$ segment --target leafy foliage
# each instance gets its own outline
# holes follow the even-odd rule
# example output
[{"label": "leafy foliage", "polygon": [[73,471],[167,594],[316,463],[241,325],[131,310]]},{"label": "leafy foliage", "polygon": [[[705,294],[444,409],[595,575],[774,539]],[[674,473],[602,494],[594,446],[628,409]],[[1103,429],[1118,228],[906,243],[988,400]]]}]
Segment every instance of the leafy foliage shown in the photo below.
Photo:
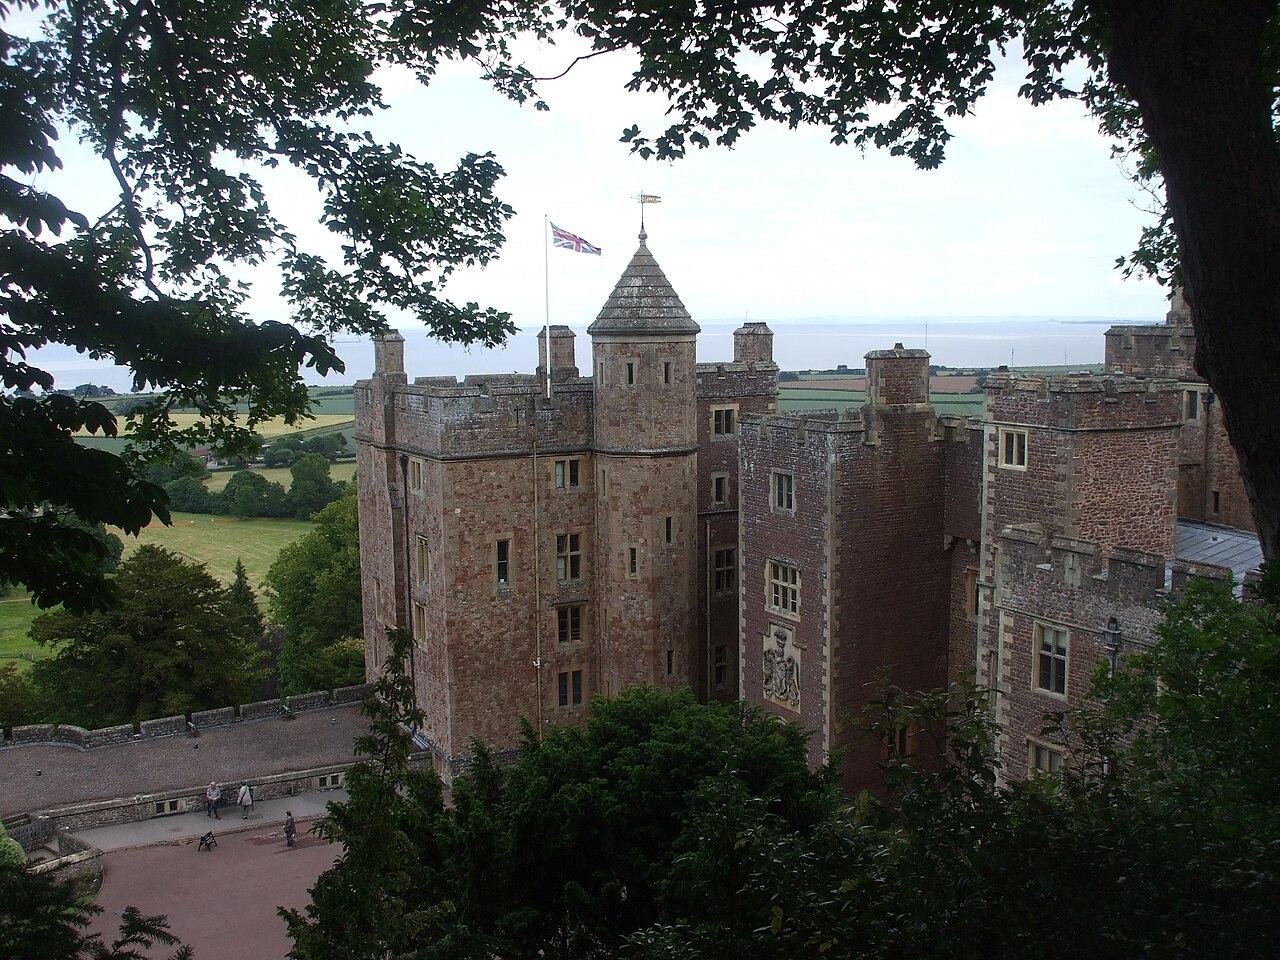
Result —
[{"label": "leafy foliage", "polygon": [[92,728],[235,704],[250,699],[260,677],[259,655],[250,640],[242,615],[227,590],[203,568],[155,546],[143,545],[121,563],[116,576],[121,597],[118,608],[83,615],[62,609],[36,618],[30,634],[39,643],[57,648],[56,655],[34,665],[31,674],[56,720]]},{"label": "leafy foliage", "polygon": [[287,694],[359,683],[363,677],[363,658],[354,658],[350,642],[336,650],[331,648],[363,635],[360,581],[358,510],[355,492],[352,488],[340,499],[314,514],[313,529],[281,551],[264,580],[272,592],[269,601],[270,617],[284,629],[284,638],[278,662],[281,686]]},{"label": "leafy foliage", "polygon": [[[400,631],[369,710],[374,722],[346,804],[336,805],[319,829],[347,851],[317,883],[307,911],[286,912],[296,958],[415,956],[439,958],[618,957],[649,960],[802,960],[825,955],[878,960],[1183,957],[1250,958],[1268,954],[1280,935],[1280,812],[1276,704],[1280,697],[1280,591],[1263,604],[1243,604],[1219,588],[1198,583],[1169,608],[1155,649],[1128,658],[1113,678],[1100,665],[1088,706],[1051,724],[1071,745],[1070,762],[1060,776],[999,780],[993,716],[981,691],[960,689],[909,696],[888,687],[867,712],[865,731],[885,744],[884,793],[837,802],[825,771],[809,774],[801,732],[743,707],[699,706],[686,695],[635,689],[612,701],[595,700],[585,724],[526,736],[509,767],[478,747],[446,810],[435,775],[410,768],[403,727],[422,724],[403,665],[412,641]],[[916,727],[923,748],[904,757],[894,747],[901,728]]]},{"label": "leafy foliage", "polygon": [[452,805],[446,809],[435,773],[410,769],[403,725],[421,725],[403,663],[412,643],[403,632],[392,632],[393,651],[369,707],[372,734],[358,745],[365,760],[348,778],[349,802],[333,807],[317,830],[345,848],[337,864],[317,882],[306,912],[286,911],[296,958],[420,955],[446,957],[613,957],[631,932],[679,915],[681,895],[669,878],[672,862],[691,844],[690,827],[728,797],[749,796],[758,808],[792,831],[805,831],[823,820],[837,805],[829,771],[809,772],[805,737],[799,730],[745,706],[699,706],[689,693],[634,689],[611,701],[596,700],[581,727],[561,726],[540,737],[529,727],[509,769],[476,744],[474,763],[454,783]]},{"label": "leafy foliage", "polygon": [[126,907],[122,914],[118,936],[107,943],[100,934],[87,935],[83,932],[102,908],[85,899],[69,884],[28,872],[23,866],[0,859],[0,955],[9,960],[134,960],[141,957],[156,957],[156,947],[174,948],[168,960],[191,960],[191,951],[180,943],[169,930],[166,917],[144,915],[134,907]]},{"label": "leafy foliage", "polygon": [[45,722],[48,711],[41,691],[27,672],[20,671],[16,663],[8,662],[0,666],[0,728]]},{"label": "leafy foliage", "polygon": [[[211,445],[229,456],[251,442],[254,425],[276,416],[296,422],[310,402],[297,372],[304,365],[322,374],[343,368],[328,338],[340,331],[370,333],[384,328],[390,311],[407,313],[442,340],[495,344],[513,329],[507,314],[443,298],[440,285],[460,266],[485,263],[496,254],[510,209],[493,194],[503,171],[490,154],[467,154],[448,170],[416,159],[367,132],[368,118],[384,106],[374,76],[380,68],[410,64],[427,83],[446,56],[482,57],[461,14],[441,21],[415,4],[367,5],[358,0],[313,4],[256,2],[90,5],[7,0],[0,7],[0,96],[8,126],[0,157],[0,384],[0,414],[0,578],[26,584],[40,604],[88,609],[113,600],[96,543],[56,522],[65,515],[135,533],[154,518],[169,519],[163,489],[141,477],[139,466],[181,446]],[[54,393],[51,373],[28,361],[28,350],[59,342],[130,368],[135,391],[154,390],[153,398],[131,411],[133,450],[125,459],[74,443],[78,429],[116,437],[118,421],[102,403]],[[320,195],[322,224],[340,240],[341,262],[331,262],[299,242],[272,213],[261,184],[261,171],[283,165],[308,178]],[[89,145],[116,183],[118,195],[106,210],[79,211],[30,183],[62,165],[57,137],[66,131]],[[293,323],[251,322],[241,270],[266,261],[276,264]],[[42,16],[42,32],[32,38],[9,32],[15,11]],[[180,429],[169,413],[194,408],[205,419]]]},{"label": "leafy foliage", "polygon": [[288,493],[288,503],[296,519],[307,520],[338,497],[343,487],[331,480],[329,460],[319,453],[304,453],[294,461],[290,468],[292,481]]}]

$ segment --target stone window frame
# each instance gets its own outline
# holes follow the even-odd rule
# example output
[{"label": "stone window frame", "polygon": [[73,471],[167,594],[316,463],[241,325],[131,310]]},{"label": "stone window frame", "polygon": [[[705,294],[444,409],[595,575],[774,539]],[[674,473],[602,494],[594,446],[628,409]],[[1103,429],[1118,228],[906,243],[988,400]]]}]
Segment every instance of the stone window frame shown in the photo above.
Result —
[{"label": "stone window frame", "polygon": [[1201,413],[1203,406],[1201,392],[1198,388],[1184,386],[1182,390],[1180,412],[1180,420],[1184,423],[1201,421]]},{"label": "stone window frame", "polygon": [[727,688],[728,667],[727,644],[719,644],[714,647],[712,668],[713,672],[713,688],[718,691]]},{"label": "stone window frame", "polygon": [[637,358],[633,358],[624,361],[624,385],[630,387],[635,386],[639,384],[639,364]]},{"label": "stone window frame", "polygon": [[674,515],[666,515],[661,518],[660,528],[661,530],[661,542],[668,547],[672,547],[676,545],[678,531]]},{"label": "stone window frame", "polygon": [[675,362],[671,360],[662,360],[662,377],[661,386],[671,386],[675,384]]},{"label": "stone window frame", "polygon": [[1210,511],[1214,517],[1221,515],[1221,494],[1220,489],[1210,488]]},{"label": "stone window frame", "polygon": [[[710,478],[711,482],[711,502],[712,506],[728,507],[730,504],[730,474],[727,472],[712,473]],[[716,489],[718,480],[723,481],[723,488],[724,496],[720,499],[716,499]]]},{"label": "stone window frame", "polygon": [[668,647],[665,651],[665,677],[673,677],[675,665],[674,656],[675,653],[674,648]]},{"label": "stone window frame", "polygon": [[[560,585],[579,583],[584,579],[583,572],[584,565],[582,543],[583,536],[581,528],[571,528],[555,531],[556,582]],[[573,561],[577,559],[577,576],[573,576]],[[565,576],[561,577],[561,558],[565,559],[564,570]],[[565,552],[562,554],[560,549],[562,536],[564,538]],[[573,549],[573,537],[577,537],[577,550]]]},{"label": "stone window frame", "polygon": [[[1026,428],[1014,427],[1000,427],[998,431],[998,465],[1001,469],[1005,469],[1025,472],[1028,468],[1029,454],[1029,432]],[[1006,459],[1006,437],[1015,438],[1011,449],[1012,459]],[[1022,436],[1021,463],[1017,462],[1017,436]]]},{"label": "stone window frame", "polygon": [[[779,557],[767,557],[764,564],[765,596],[766,609],[778,616],[798,622],[800,619],[802,578],[799,565]],[[774,604],[774,595],[775,579],[773,575],[775,565],[781,570],[790,570],[795,572],[794,584],[784,580],[777,580],[779,591],[784,597],[791,595],[794,601],[794,610],[788,606],[778,606]]]},{"label": "stone window frame", "polygon": [[[737,544],[712,545],[712,596],[721,596],[736,595],[738,578]],[[729,553],[727,565],[721,565],[719,555]]]},{"label": "stone window frame", "polygon": [[[1060,773],[1066,762],[1066,753],[1064,748],[1060,745],[1051,744],[1039,738],[1027,737],[1028,768],[1028,777],[1051,776]],[[1040,752],[1043,753],[1047,766],[1040,766]],[[1053,764],[1056,757],[1056,766]]]},{"label": "stone window frame", "polygon": [[[1037,620],[1033,622],[1032,637],[1032,688],[1036,693],[1062,700],[1067,700],[1070,687],[1070,672],[1069,663],[1071,643],[1071,632],[1066,626],[1048,621]],[[1040,671],[1044,633],[1047,629],[1063,636],[1062,651],[1060,655],[1054,650],[1049,655],[1054,661],[1061,660],[1061,676],[1062,688],[1061,692],[1040,685],[1041,675]],[[1050,665],[1049,683],[1053,684],[1054,674],[1052,665]]]},{"label": "stone window frame", "polygon": [[408,460],[408,476],[410,492],[417,496],[425,496],[424,470],[425,463],[421,458],[411,457]]},{"label": "stone window frame", "polygon": [[414,601],[412,606],[411,619],[411,633],[416,643],[423,643],[427,638],[427,614],[426,605],[419,601]]},{"label": "stone window frame", "polygon": [[421,534],[415,534],[413,572],[415,589],[430,591],[431,557],[430,542],[427,537]]},{"label": "stone window frame", "polygon": [[581,488],[582,470],[582,457],[563,457],[552,460],[552,488],[558,491],[566,491],[575,490]]},{"label": "stone window frame", "polygon": [[882,753],[885,759],[908,760],[918,754],[921,728],[917,723],[905,722],[895,727],[893,738],[884,742]]},{"label": "stone window frame", "polygon": [[[581,646],[586,631],[587,609],[587,604],[580,602],[571,602],[553,606],[553,616],[554,622],[553,633],[557,647],[564,649],[573,649]],[[577,637],[574,639],[574,627],[572,621],[572,611],[577,611]],[[562,639],[562,633],[567,635],[568,639]],[[562,632],[562,619],[564,620]]]},{"label": "stone window frame", "polygon": [[626,542],[623,546],[623,556],[624,574],[626,578],[635,580],[640,578],[641,554],[638,543]]},{"label": "stone window frame", "polygon": [[598,386],[603,387],[606,385],[606,374],[607,366],[605,361],[602,360],[597,363],[598,369]]},{"label": "stone window frame", "polygon": [[568,664],[557,673],[557,709],[566,712],[580,709],[586,700],[585,691],[586,683],[585,679],[586,669],[584,664]]},{"label": "stone window frame", "polygon": [[[738,434],[739,416],[739,403],[714,404],[709,407],[709,433],[712,441],[726,441],[736,438]],[[732,415],[728,417],[720,416],[720,422],[721,429],[717,429],[717,414],[723,414],[726,410]],[[725,430],[725,425],[731,429]]]},{"label": "stone window frame", "polygon": [[[491,582],[493,586],[495,595],[514,592],[514,536],[512,531],[506,531],[493,536],[491,540]],[[500,546],[504,542],[507,546],[507,553],[506,562],[507,576],[505,582],[499,579],[499,571],[500,565],[503,561],[499,558]]]},{"label": "stone window frame", "polygon": [[[786,516],[796,516],[795,475],[793,471],[780,469],[770,469],[770,509],[773,513]],[[788,479],[788,497],[791,506],[779,505],[783,477]]]}]

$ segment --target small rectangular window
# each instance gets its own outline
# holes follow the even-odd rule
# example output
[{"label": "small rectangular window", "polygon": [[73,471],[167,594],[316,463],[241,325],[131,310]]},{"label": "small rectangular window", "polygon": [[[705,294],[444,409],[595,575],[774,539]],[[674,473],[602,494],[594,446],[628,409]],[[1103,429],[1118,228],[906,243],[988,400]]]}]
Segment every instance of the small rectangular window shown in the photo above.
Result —
[{"label": "small rectangular window", "polygon": [[409,483],[411,491],[417,494],[422,493],[424,488],[423,479],[423,465],[422,461],[415,458],[410,458],[408,466],[409,479]]},{"label": "small rectangular window", "polygon": [[567,645],[579,643],[581,639],[582,607],[577,605],[557,608],[557,642],[562,645]]},{"label": "small rectangular window", "polygon": [[1028,435],[1026,430],[1010,429],[1001,429],[999,437],[1000,442],[999,463],[1001,467],[1012,469],[1026,469],[1027,463],[1027,451]]},{"label": "small rectangular window", "polygon": [[419,587],[427,586],[430,574],[430,559],[428,539],[417,535],[416,542],[414,574],[415,584]]},{"label": "small rectangular window", "polygon": [[665,385],[670,385],[672,382],[672,377],[673,365],[671,361],[664,361],[663,368],[663,381]]},{"label": "small rectangular window", "polygon": [[1211,509],[1213,514],[1218,515],[1220,512],[1220,492],[1216,489],[1211,491]]},{"label": "small rectangular window", "polygon": [[771,609],[779,612],[793,614],[798,613],[798,602],[799,578],[798,567],[782,562],[771,560],[769,564],[769,605]]},{"label": "small rectangular window", "polygon": [[571,674],[571,691],[572,705],[577,706],[581,704],[583,699],[582,670],[573,670]]},{"label": "small rectangular window", "polygon": [[504,539],[496,541],[495,566],[496,582],[499,587],[506,587],[510,585],[510,540]]},{"label": "small rectangular window", "polygon": [[713,565],[714,571],[714,593],[720,595],[732,593],[736,590],[736,548],[721,548],[714,551]]},{"label": "small rectangular window", "polygon": [[736,434],[736,409],[732,407],[714,408],[712,412],[712,431],[714,436],[730,436]]},{"label": "small rectangular window", "polygon": [[727,474],[717,474],[712,476],[711,480],[712,484],[712,500],[713,504],[720,505],[727,503],[727,496],[728,478]]},{"label": "small rectangular window", "polygon": [[1031,743],[1030,771],[1032,775],[1052,775],[1060,773],[1063,765],[1063,752],[1037,743]]},{"label": "small rectangular window", "polygon": [[727,647],[724,645],[717,645],[714,651],[714,684],[717,689],[724,689],[727,679]]},{"label": "small rectangular window", "polygon": [[1183,391],[1183,402],[1182,419],[1185,421],[1194,421],[1199,419],[1200,397],[1199,390],[1189,389]]},{"label": "small rectangular window", "polygon": [[674,542],[673,517],[667,516],[664,520],[665,543],[669,545]]},{"label": "small rectangular window", "polygon": [[422,603],[415,602],[413,606],[413,635],[415,640],[419,642],[424,642],[427,637],[427,631],[426,608]]},{"label": "small rectangular window", "polygon": [[638,575],[638,548],[634,546],[627,547],[627,570],[628,576],[634,577]]},{"label": "small rectangular window", "polygon": [[669,648],[666,652],[666,675],[669,677],[673,675],[674,671],[674,651]]},{"label": "small rectangular window", "polygon": [[625,366],[626,374],[626,385],[634,385],[635,381],[635,366],[634,362],[626,362]]},{"label": "small rectangular window", "polygon": [[570,489],[579,487],[580,467],[580,460],[575,459],[554,460],[553,473],[555,489]]},{"label": "small rectangular window", "polygon": [[604,387],[606,380],[605,372],[606,370],[606,364],[602,361],[598,363],[598,376],[599,386]]},{"label": "small rectangular window", "polygon": [[772,473],[773,485],[773,505],[776,510],[784,512],[793,512],[795,507],[794,496],[794,474],[776,471]]},{"label": "small rectangular window", "polygon": [[916,727],[911,724],[905,724],[895,729],[894,744],[895,755],[899,758],[908,758],[916,753]]},{"label": "small rectangular window", "polygon": [[558,675],[558,705],[562,708],[566,708],[570,705],[569,696],[569,676],[568,672],[560,672]]},{"label": "small rectangular window", "polygon": [[980,599],[977,570],[968,570],[965,574],[965,593],[966,615],[971,621],[978,618],[980,606]]},{"label": "small rectangular window", "polygon": [[579,580],[581,575],[581,560],[580,535],[576,533],[558,534],[556,538],[557,550],[557,580],[561,583]]},{"label": "small rectangular window", "polygon": [[1038,636],[1037,653],[1036,688],[1042,691],[1065,696],[1066,684],[1068,645],[1068,636],[1066,630],[1037,623],[1036,632]]}]

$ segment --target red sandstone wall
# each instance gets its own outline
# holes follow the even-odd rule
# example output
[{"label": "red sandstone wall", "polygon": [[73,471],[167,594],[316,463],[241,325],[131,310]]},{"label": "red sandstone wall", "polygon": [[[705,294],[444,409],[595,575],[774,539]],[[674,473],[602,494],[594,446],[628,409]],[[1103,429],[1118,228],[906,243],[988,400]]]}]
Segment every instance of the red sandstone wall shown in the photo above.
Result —
[{"label": "red sandstone wall", "polygon": [[876,417],[877,444],[852,446],[840,462],[835,512],[839,531],[838,564],[834,573],[838,625],[833,642],[831,691],[836,744],[846,752],[841,782],[850,791],[879,784],[881,747],[853,727],[883,678],[910,692],[946,686],[950,558],[944,548],[942,532],[943,479],[941,442],[933,438],[934,415],[931,409],[883,408]]}]

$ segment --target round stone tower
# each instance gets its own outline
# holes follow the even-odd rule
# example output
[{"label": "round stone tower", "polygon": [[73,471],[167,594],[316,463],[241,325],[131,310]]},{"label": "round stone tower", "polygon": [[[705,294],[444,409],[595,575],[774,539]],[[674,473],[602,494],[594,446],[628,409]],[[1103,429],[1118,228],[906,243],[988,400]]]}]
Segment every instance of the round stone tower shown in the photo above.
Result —
[{"label": "round stone tower", "polygon": [[594,396],[594,440],[597,496],[596,545],[598,688],[609,695],[639,683],[678,687],[689,683],[693,640],[697,449],[695,344],[698,328],[647,247],[643,230],[638,248],[588,333],[592,337]]}]

